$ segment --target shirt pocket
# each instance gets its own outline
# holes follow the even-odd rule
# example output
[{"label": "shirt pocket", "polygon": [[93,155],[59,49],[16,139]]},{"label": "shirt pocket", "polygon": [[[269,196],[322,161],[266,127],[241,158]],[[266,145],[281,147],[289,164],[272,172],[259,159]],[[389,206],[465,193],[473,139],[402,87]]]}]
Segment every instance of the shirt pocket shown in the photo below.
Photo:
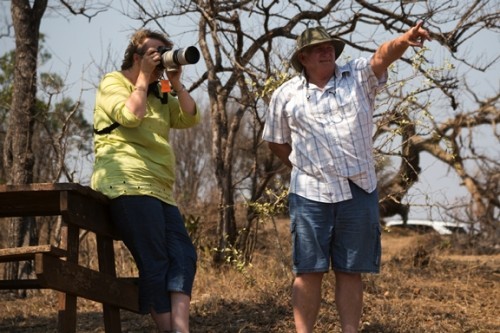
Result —
[{"label": "shirt pocket", "polygon": [[361,108],[360,98],[363,98],[363,93],[360,89],[360,87],[352,76],[347,76],[349,77],[344,77],[340,80],[339,85],[336,89],[335,97],[335,101],[336,105],[342,114],[344,118],[350,118],[355,117]]},{"label": "shirt pocket", "polygon": [[324,104],[320,104],[319,106],[313,107],[311,111],[311,115],[314,119],[316,121],[322,124],[326,125],[330,123],[331,114],[333,113],[333,110],[324,106]]},{"label": "shirt pocket", "polygon": [[343,119],[342,113],[335,100],[335,96],[333,94],[329,94],[329,95],[321,99],[316,101],[316,103],[310,103],[310,116],[317,122],[324,125],[334,125],[340,123]]}]

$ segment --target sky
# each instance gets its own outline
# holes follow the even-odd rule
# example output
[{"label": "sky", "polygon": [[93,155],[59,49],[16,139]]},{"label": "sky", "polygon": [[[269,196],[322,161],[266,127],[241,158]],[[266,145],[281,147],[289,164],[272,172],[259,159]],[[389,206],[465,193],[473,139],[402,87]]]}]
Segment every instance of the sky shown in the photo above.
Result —
[{"label": "sky", "polygon": [[[99,74],[92,63],[103,64],[107,57],[113,59],[114,65],[119,66],[130,35],[141,24],[121,15],[115,10],[111,9],[96,16],[89,22],[87,18],[78,16],[60,15],[50,11],[43,17],[40,31],[46,35],[45,47],[52,56],[51,61],[42,70],[54,72],[65,78],[69,90],[66,95],[76,100],[81,93],[84,104],[85,116],[91,123],[95,91],[95,86],[99,80]],[[424,154],[422,161],[422,173],[418,185],[414,186],[410,192],[410,201],[417,203],[425,203],[427,195],[433,199],[445,202],[454,198],[467,195],[465,189],[456,185],[459,181],[456,175],[440,162]],[[168,31],[176,47],[183,47],[196,44],[196,34],[182,34],[190,22],[185,27],[181,21],[173,23],[169,27]],[[478,84],[484,84],[486,90],[493,89],[498,90],[500,66],[498,64],[486,81],[482,76],[477,78]],[[0,1],[0,33],[5,32],[5,17],[10,15],[10,1]],[[488,47],[493,50],[500,50],[500,36],[491,36],[477,43],[481,48]],[[429,217],[429,208],[413,206],[409,218],[418,219],[424,219]],[[183,71],[184,79],[189,81],[191,76],[195,78],[203,64],[199,63]],[[0,38],[0,52],[3,53],[13,48],[13,41],[5,38]],[[90,166],[82,175],[82,183],[88,182]],[[437,220],[441,219],[439,210],[432,210],[432,217]],[[108,62],[106,66],[108,70],[114,69]],[[429,46],[438,49],[437,45]]]}]

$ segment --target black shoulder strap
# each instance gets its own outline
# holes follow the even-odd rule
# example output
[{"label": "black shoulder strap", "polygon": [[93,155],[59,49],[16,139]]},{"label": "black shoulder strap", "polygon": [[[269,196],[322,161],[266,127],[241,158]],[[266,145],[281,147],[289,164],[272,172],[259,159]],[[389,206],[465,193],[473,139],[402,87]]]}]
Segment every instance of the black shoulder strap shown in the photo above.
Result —
[{"label": "black shoulder strap", "polygon": [[160,99],[162,104],[168,104],[168,93],[163,93],[163,95],[161,99]]},{"label": "black shoulder strap", "polygon": [[116,128],[120,126],[120,124],[116,122],[115,122],[110,125],[104,128],[105,129],[98,130],[94,128],[94,134],[99,135],[108,134]]}]

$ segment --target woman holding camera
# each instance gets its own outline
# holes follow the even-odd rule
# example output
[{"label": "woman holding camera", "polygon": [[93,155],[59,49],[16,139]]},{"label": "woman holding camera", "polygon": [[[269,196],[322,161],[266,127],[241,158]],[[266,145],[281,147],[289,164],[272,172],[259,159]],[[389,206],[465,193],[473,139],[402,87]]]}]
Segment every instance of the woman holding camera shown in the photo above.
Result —
[{"label": "woman holding camera", "polygon": [[[103,193],[111,199],[111,217],[125,244],[133,255],[139,271],[139,304],[141,313],[150,313],[160,332],[189,332],[189,312],[190,300],[196,268],[197,255],[173,196],[175,173],[175,155],[168,140],[170,128],[183,129],[196,125],[200,120],[198,107],[180,81],[182,70],[180,65],[176,71],[165,71],[158,48],[163,47],[172,48],[172,42],[161,33],[143,29],[133,35],[126,50],[120,71],[111,72],[105,75],[98,88],[94,113],[95,151],[95,161],[91,184],[92,188]],[[176,97],[160,87],[159,80],[165,73]]]}]

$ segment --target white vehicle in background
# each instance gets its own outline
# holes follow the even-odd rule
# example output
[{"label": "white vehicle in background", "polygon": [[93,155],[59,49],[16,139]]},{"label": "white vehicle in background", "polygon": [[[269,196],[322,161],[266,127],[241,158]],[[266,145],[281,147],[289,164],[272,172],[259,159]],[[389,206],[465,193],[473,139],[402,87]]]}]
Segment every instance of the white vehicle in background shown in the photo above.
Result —
[{"label": "white vehicle in background", "polygon": [[[473,223],[457,222],[434,221],[432,220],[417,220],[409,219],[406,223],[406,228],[413,230],[425,231],[429,230],[433,230],[442,235],[449,235],[457,233],[464,234],[474,234],[480,231]],[[403,220],[387,220],[384,226],[388,228],[395,227],[405,227]]]}]

